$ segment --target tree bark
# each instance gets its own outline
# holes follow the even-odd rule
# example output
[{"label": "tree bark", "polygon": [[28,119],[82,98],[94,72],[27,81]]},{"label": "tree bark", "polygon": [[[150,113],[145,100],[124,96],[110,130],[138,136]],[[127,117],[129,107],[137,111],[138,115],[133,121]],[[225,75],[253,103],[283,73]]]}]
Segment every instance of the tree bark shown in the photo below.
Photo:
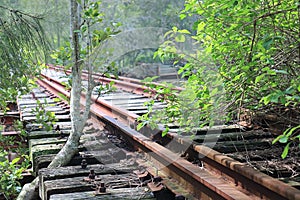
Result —
[{"label": "tree bark", "polygon": [[[73,50],[73,61],[74,63],[72,69],[72,85],[70,105],[71,124],[72,127],[70,135],[66,143],[60,151],[55,157],[49,165],[48,168],[53,168],[67,165],[74,155],[78,152],[78,148],[80,137],[82,134],[88,115],[91,102],[91,91],[87,92],[86,98],[87,104],[86,102],[87,107],[82,117],[80,113],[80,103],[82,83],[81,82],[82,69],[81,68],[82,62],[80,58],[80,48],[79,35],[78,31],[80,28],[79,22],[78,3],[76,0],[70,0],[70,12],[71,20],[70,25],[71,39],[71,43]],[[36,196],[36,192],[38,188],[38,176],[32,183],[23,188],[17,199],[20,200],[34,200]]]},{"label": "tree bark", "polygon": [[[81,51],[79,36],[80,24],[80,20],[79,5],[77,0],[70,0],[70,35],[71,44],[73,51],[72,60],[73,58],[72,75],[72,86],[70,104],[71,126],[71,132],[67,141],[63,147],[60,151],[55,157],[49,165],[48,168],[53,168],[67,165],[75,154],[78,152],[79,141],[81,136],[83,132],[84,127],[89,115],[90,109],[92,103],[91,98],[93,89],[96,85],[92,78],[92,74],[93,68],[90,62],[89,54],[87,57],[85,63],[80,57],[80,49]],[[88,87],[85,96],[86,99],[84,112],[85,113],[81,114],[81,106],[80,102],[82,89],[82,65],[83,63],[87,65],[88,69]],[[24,199],[28,200],[35,199],[36,191],[38,188],[38,176],[32,183],[23,188],[19,196],[18,195],[18,200]],[[90,48],[89,51],[90,54]]]},{"label": "tree bark", "polygon": [[71,40],[71,45],[73,49],[73,53],[72,58],[73,56],[72,77],[72,85],[70,105],[71,122],[72,126],[71,132],[69,137],[66,143],[59,153],[55,157],[48,167],[51,168],[53,167],[64,166],[68,163],[77,152],[78,150],[77,148],[79,144],[79,140],[83,130],[84,126],[83,119],[81,118],[80,109],[81,80],[81,66],[80,53],[79,34],[77,30],[80,30],[79,23],[78,4],[76,0],[70,0],[70,12],[71,20],[70,24]]}]

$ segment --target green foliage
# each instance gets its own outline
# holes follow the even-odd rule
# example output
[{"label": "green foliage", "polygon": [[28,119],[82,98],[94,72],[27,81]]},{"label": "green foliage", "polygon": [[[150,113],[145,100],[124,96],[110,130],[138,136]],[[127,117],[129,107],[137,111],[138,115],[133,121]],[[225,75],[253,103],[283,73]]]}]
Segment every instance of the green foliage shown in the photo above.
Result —
[{"label": "green foliage", "polygon": [[[28,156],[23,155],[22,157],[18,157],[14,158],[11,162],[7,159],[8,154],[9,153],[5,151],[1,151],[0,154],[0,171],[1,175],[0,180],[0,192],[4,195],[6,199],[15,199],[20,191],[21,191],[21,186],[19,180],[22,179],[22,174],[30,165]],[[20,163],[20,159],[26,159]]]},{"label": "green foliage", "polygon": [[56,64],[59,65],[66,66],[71,63],[67,62],[71,59],[72,50],[70,44],[70,42],[66,42],[65,45],[60,47],[52,52],[52,54],[50,55],[52,59],[54,59]]},{"label": "green foliage", "polygon": [[70,103],[70,99],[68,97],[61,93],[59,93],[58,96],[63,100],[67,102],[68,102],[69,105]]},{"label": "green foliage", "polygon": [[273,140],[272,144],[274,144],[278,142],[287,145],[284,148],[283,152],[281,156],[283,159],[287,157],[289,150],[290,144],[293,142],[298,142],[299,144],[299,149],[300,147],[300,134],[299,129],[300,131],[300,125],[294,127],[286,129],[283,133],[283,134],[278,136],[278,137]]},{"label": "green foliage", "polygon": [[47,51],[48,45],[44,36],[44,33],[40,23],[41,18],[21,11],[0,5],[0,11],[1,15],[0,20],[0,65],[1,69],[0,78],[0,107],[4,109],[6,101],[15,101],[17,95],[27,93],[30,89],[30,85],[31,78],[39,73],[39,63],[45,60],[45,55]]},{"label": "green foliage", "polygon": [[[187,63],[178,71],[182,76],[187,78],[186,90],[180,94],[183,98],[176,98],[177,105],[173,103],[172,110],[179,110],[190,105],[190,111],[187,107],[184,112],[177,116],[180,123],[181,117],[185,121],[187,126],[196,128],[204,124],[210,124],[225,120],[233,120],[241,108],[250,109],[253,113],[267,106],[270,110],[280,107],[298,108],[300,101],[300,73],[299,68],[300,58],[299,37],[300,33],[299,24],[300,20],[299,9],[299,2],[295,0],[287,1],[264,1],[208,0],[202,1],[186,0],[184,9],[180,13],[181,20],[194,15],[197,19],[193,25],[194,32],[174,27],[165,34],[166,40],[154,55],[163,59],[174,58],[178,60],[183,60]],[[282,141],[289,141],[294,137],[287,137],[287,133],[280,136]],[[290,143],[289,142],[284,151],[283,158],[287,155]],[[286,120],[286,125],[295,126],[294,122]],[[186,48],[181,48],[190,41],[193,45]],[[150,119],[160,121],[162,117],[157,118],[153,117]],[[194,114],[192,110],[197,113],[201,109],[201,114]],[[167,107],[165,117],[169,114]],[[198,121],[199,123],[188,123]]]},{"label": "green foliage", "polygon": [[115,82],[111,81],[109,84],[105,84],[101,83],[97,86],[96,91],[97,94],[98,92],[98,97],[104,94],[109,94],[107,93],[113,92],[117,90],[118,89],[114,86]]},{"label": "green foliage", "polygon": [[37,106],[34,108],[33,108],[31,112],[35,115],[36,119],[35,120],[36,123],[41,125],[41,128],[43,128],[47,131],[49,131],[53,129],[53,124],[54,126],[57,120],[54,112],[48,111],[45,109],[45,105],[47,105],[46,98],[43,105],[38,99],[37,102]]},{"label": "green foliage", "polygon": [[[102,43],[109,38],[119,33],[119,29],[118,28],[122,25],[119,23],[111,22],[108,24],[103,23],[104,16],[105,16],[101,9],[101,1],[97,1],[85,0],[80,6],[82,10],[81,15],[82,22],[78,30],[74,30],[80,34],[81,38],[80,60],[81,59],[86,62],[90,59],[93,54],[98,54],[97,50]],[[65,66],[66,68],[70,68],[72,64],[71,59],[72,51],[71,47],[70,42],[66,42],[64,45],[53,51],[51,56],[54,60],[55,64]],[[113,65],[108,65],[110,66],[105,66],[105,68],[114,67]],[[101,60],[99,65],[104,64]],[[97,60],[93,61],[97,63]]]},{"label": "green foliage", "polygon": [[223,81],[228,95],[236,97],[236,102],[232,107],[233,110],[241,106],[253,109],[265,105],[272,103],[281,104],[285,106],[291,104],[294,106],[299,103],[299,92],[297,88],[300,84],[299,80],[299,54],[300,50],[298,46],[299,24],[299,15],[297,14],[298,2],[294,1],[283,2],[279,1],[264,1],[260,3],[244,1],[204,1],[200,3],[191,0],[186,2],[186,6],[182,13],[182,17],[191,14],[199,15],[199,19],[194,25],[197,31],[197,35],[191,36],[203,46],[206,52],[210,54],[211,58],[218,68],[219,73],[224,77]]},{"label": "green foliage", "polygon": [[0,135],[0,175],[1,173],[0,182],[0,193],[4,194],[6,199],[15,199],[20,191],[21,187],[19,180],[23,178],[22,174],[30,165],[28,154],[28,148],[24,144],[23,138],[24,139],[26,135],[26,131],[23,129],[23,125],[21,121],[15,121],[14,126],[15,130],[20,131],[21,141],[14,136],[6,136]]},{"label": "green foliage", "polygon": [[[89,48],[93,48],[97,47],[104,41],[110,37],[119,33],[118,26],[119,28],[121,24],[112,22],[108,25],[105,27],[101,26],[103,21],[104,15],[104,11],[103,13],[100,9],[101,2],[99,1],[95,1],[85,0],[83,7],[83,11],[81,14],[81,16],[85,23],[81,24],[80,28],[80,32],[83,37],[83,41],[87,42],[87,47]],[[87,39],[92,36],[91,40]],[[81,51],[84,52],[84,49]]]},{"label": "green foliage", "polygon": [[[120,32],[118,28],[122,25],[120,23],[110,22],[108,25],[103,22],[105,16],[101,9],[101,1],[94,1],[86,0],[82,2],[79,2],[81,8],[80,19],[82,22],[79,27],[75,32],[80,34],[80,50],[79,57],[80,55],[80,60],[83,64],[82,69],[89,71],[91,73],[97,71],[101,72],[103,76],[109,77],[113,74],[118,79],[118,71],[117,67],[114,62],[110,63],[106,63],[107,58],[103,58],[99,50],[105,41],[112,37]],[[71,60],[72,53],[74,53],[69,42],[66,43],[66,44],[53,52],[51,56],[54,60],[55,64],[64,65],[66,70],[71,68],[73,64]],[[90,82],[93,87],[98,86],[97,91],[100,95],[104,92],[114,91],[113,82],[109,84],[105,85],[101,83],[97,83],[90,80]],[[68,74],[62,78],[68,78],[68,81],[64,83],[67,89],[71,89],[72,83],[72,75],[68,75]],[[86,88],[82,89],[85,90]]]}]

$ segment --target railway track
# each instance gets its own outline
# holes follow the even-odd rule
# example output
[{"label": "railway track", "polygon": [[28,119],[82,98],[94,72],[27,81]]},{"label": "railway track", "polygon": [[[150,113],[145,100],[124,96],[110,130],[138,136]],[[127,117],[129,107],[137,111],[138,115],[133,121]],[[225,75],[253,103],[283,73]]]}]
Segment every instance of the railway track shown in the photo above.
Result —
[{"label": "railway track", "polygon": [[[271,145],[272,141],[277,135],[266,129],[244,131],[242,127],[235,125],[231,126],[223,126],[215,127],[209,130],[205,128],[197,131],[196,135],[193,139],[193,144],[201,144],[205,141],[208,146],[213,144],[213,149],[231,157],[239,161],[247,164],[273,177],[286,180],[299,189],[300,185],[296,182],[300,182],[300,169],[299,154],[296,153],[284,160],[279,159],[283,147],[279,145]],[[119,80],[103,78],[98,76],[97,79],[107,84],[112,81],[116,82],[116,86],[119,90],[119,92],[103,96],[102,99],[110,105],[107,109],[109,113],[112,109],[116,109],[112,111],[117,114],[115,115],[120,121],[121,114],[125,118],[130,116],[130,122],[126,124],[129,125],[133,128],[135,128],[135,121],[137,117],[147,112],[147,107],[142,104],[155,96],[156,92],[152,90],[150,93],[145,93],[145,90],[149,90],[140,80],[130,79],[121,76]],[[160,132],[158,129],[158,134],[155,136],[147,134],[148,137],[154,137],[165,145],[170,143],[176,136],[176,134],[170,134],[165,138],[160,138]],[[156,101],[153,108],[158,110],[164,107],[166,105],[160,101]],[[183,132],[176,126],[169,125],[171,133]],[[191,143],[189,133],[180,133],[188,141],[187,146]],[[60,72],[61,68],[52,66],[52,69]],[[118,118],[118,107],[122,111]],[[56,74],[56,81],[62,75]],[[181,91],[183,89],[178,87],[175,90]],[[129,119],[124,119],[125,123]],[[178,144],[174,142],[176,146]]]},{"label": "railway track", "polygon": [[[100,99],[94,98],[95,103],[92,105],[91,112],[94,118],[93,125],[87,126],[86,133],[82,139],[81,154],[74,158],[68,167],[60,168],[55,171],[44,169],[66,140],[61,134],[67,137],[70,127],[68,106],[63,98],[58,102],[54,101],[53,97],[61,97],[59,93],[69,98],[69,93],[60,82],[59,75],[49,77],[44,74],[45,78],[37,81],[45,89],[34,91],[36,98],[47,99],[47,104],[51,105],[48,110],[55,112],[59,119],[57,123],[61,130],[49,133],[39,129],[37,125],[30,123],[35,118],[29,113],[30,107],[36,106],[36,102],[30,100],[33,95],[25,96],[24,106],[19,100],[19,108],[21,112],[21,119],[28,123],[29,137],[29,143],[34,170],[40,176],[40,192],[39,196],[43,199],[66,199],[78,198],[105,199],[99,192],[101,184],[101,180],[105,180],[105,185],[111,185],[111,179],[104,176],[113,172],[102,168],[114,169],[114,175],[125,174],[132,178],[122,179],[120,175],[118,184],[125,185],[122,190],[116,186],[109,192],[105,193],[109,199],[123,199],[125,196],[117,196],[123,193],[129,196],[134,193],[139,195],[131,199],[138,199],[145,194],[145,199],[180,199],[184,197],[191,199],[300,199],[299,190],[249,167],[247,163],[241,163],[225,155],[193,141],[189,138],[170,133],[165,137],[161,138],[160,130],[154,133],[145,129],[142,134],[134,130],[136,123],[136,118],[143,113],[143,103],[148,100],[149,96],[143,95],[144,85],[130,82],[123,91],[125,83],[120,83],[118,94],[103,95]],[[228,141],[229,135],[237,138],[241,133],[238,127],[220,127],[225,130],[220,137],[221,141]],[[96,169],[97,176],[105,175],[97,180],[97,184],[83,183],[83,176],[87,177],[91,168]],[[102,122],[110,132],[105,134],[91,128]],[[114,150],[108,147],[98,149],[98,147],[105,146],[107,137],[111,139],[118,148]],[[83,158],[87,160],[89,168],[83,170],[80,166]],[[128,187],[131,183],[126,185],[123,180],[133,179],[136,187]],[[137,154],[130,152],[124,151],[124,147],[137,150],[142,153]],[[134,164],[122,164],[121,159],[133,161],[128,158],[134,158]],[[201,143],[201,129],[195,138]],[[166,105],[157,101],[157,110]],[[103,152],[112,152],[109,156],[104,157]],[[142,180],[149,184],[136,184]],[[151,175],[149,179],[145,179],[147,172]],[[119,154],[120,158],[112,161],[111,158],[118,157]],[[124,96],[128,98],[115,99]],[[159,175],[159,181],[154,178]],[[73,180],[74,186],[69,185]],[[143,190],[134,190],[141,187]],[[230,155],[234,153],[226,152]],[[214,137],[213,133],[210,137]],[[114,179],[118,179],[116,175]]]},{"label": "railway track", "polygon": [[[173,168],[177,168],[180,164],[182,157],[178,157],[178,149],[177,147],[175,153],[157,144],[157,137],[154,143],[153,138],[161,134],[149,135],[152,138],[150,139],[138,133],[128,127],[134,128],[136,117],[144,111],[138,113],[128,109],[128,104],[140,102],[134,107],[144,107],[140,104],[146,102],[147,96],[140,92],[146,88],[137,84],[133,85],[129,81],[130,91],[126,85],[124,90],[132,92],[125,95],[123,90],[121,97],[128,96],[124,103],[114,100],[119,98],[115,94],[105,96],[96,102],[96,107],[92,109],[93,114],[97,116],[100,120],[122,132],[127,141],[134,144],[137,149],[141,149],[146,152],[163,152],[161,156],[154,153],[147,154],[150,160],[153,159],[157,162],[162,159],[161,164],[166,169],[164,173],[171,175],[177,180],[184,179],[181,177],[187,177],[183,185],[187,185],[187,187],[198,199],[203,193],[197,193],[198,189],[206,185],[206,181],[204,181],[196,175],[199,170],[199,166],[183,160],[184,166],[191,166],[191,169],[196,166],[195,171],[190,171],[191,175],[187,176],[189,169],[185,167],[175,173]],[[167,137],[158,139],[163,143],[172,149],[172,145],[175,146],[179,143],[187,145],[186,151],[190,160],[197,158],[202,158],[198,160],[208,169],[212,171],[216,174],[223,175],[233,183],[237,185],[239,189],[234,187],[229,190],[241,192],[246,189],[258,198],[263,197],[271,199],[295,199],[299,198],[299,190],[298,190],[255,170],[244,163],[241,163],[199,144],[192,142],[186,138],[169,133]],[[220,198],[229,199],[237,194],[226,195],[222,196],[222,187],[218,188],[213,183],[209,184],[210,180],[215,180],[216,177],[210,177],[207,184],[211,186],[210,191],[203,192],[205,195],[212,196],[217,199]],[[236,137],[241,135],[240,130],[236,127],[227,127],[226,134],[220,136],[223,141],[228,140],[230,134]],[[48,84],[52,84],[52,88],[58,89],[60,84],[55,78],[47,77]],[[251,150],[247,144],[243,143],[241,149]],[[194,185],[195,181],[196,182],[202,183],[195,188]],[[196,139],[201,142],[201,134],[199,134]],[[161,159],[165,155],[171,155],[172,158],[168,157]],[[227,154],[231,155],[233,151],[228,151]],[[266,134],[267,138],[271,138],[270,134]],[[222,150],[222,145],[219,145],[220,150]],[[232,148],[237,149],[237,144]],[[253,137],[249,132],[249,138]],[[127,105],[122,108],[121,104]],[[119,89],[124,88],[123,84]],[[185,174],[178,177],[178,174]],[[116,103],[120,107],[115,107]],[[157,105],[158,109],[162,105]],[[170,165],[165,167],[166,163]],[[243,198],[234,198],[238,200]],[[59,92],[63,92],[63,88]],[[261,144],[266,146],[266,143]],[[224,184],[221,180],[221,185]],[[255,198],[253,195],[251,198]],[[174,157],[176,158],[174,162]]]}]

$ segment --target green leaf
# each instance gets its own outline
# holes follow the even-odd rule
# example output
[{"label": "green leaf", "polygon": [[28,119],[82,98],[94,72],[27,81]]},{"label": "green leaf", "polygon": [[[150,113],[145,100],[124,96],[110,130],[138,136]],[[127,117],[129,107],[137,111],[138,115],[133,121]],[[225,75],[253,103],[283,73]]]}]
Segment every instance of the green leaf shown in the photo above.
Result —
[{"label": "green leaf", "polygon": [[267,39],[265,42],[264,40],[263,47],[267,50],[269,50],[271,47],[272,42],[273,44],[273,38],[271,38]]},{"label": "green leaf", "polygon": [[291,143],[290,141],[285,147],[281,155],[282,159],[285,159],[286,158],[289,151],[289,147]]},{"label": "green leaf", "polygon": [[178,30],[178,28],[174,26],[175,27],[172,27],[173,32],[176,33]]},{"label": "green leaf", "polygon": [[15,164],[20,160],[20,157],[16,157],[18,158],[13,159],[11,163],[12,164],[14,165]]},{"label": "green leaf", "polygon": [[173,30],[169,30],[171,31],[167,31],[164,35],[164,37],[165,39],[168,35],[172,35],[173,34]]},{"label": "green leaf", "polygon": [[166,127],[162,132],[162,137],[166,136],[169,131],[169,127]]},{"label": "green leaf", "polygon": [[138,131],[145,126],[148,122],[149,121],[144,121],[142,122],[137,125],[137,129]]},{"label": "green leaf", "polygon": [[84,33],[85,33],[88,27],[86,26],[88,25],[85,25],[81,26],[81,32]]},{"label": "green leaf", "polygon": [[59,98],[54,98],[54,100],[53,98],[54,102],[60,102],[62,100]]},{"label": "green leaf", "polygon": [[297,126],[292,128],[286,133],[286,134],[287,137],[291,136],[294,132],[296,130],[300,128],[300,125]]},{"label": "green leaf", "polygon": [[269,75],[276,75],[276,71],[274,70],[268,70],[267,73]]},{"label": "green leaf", "polygon": [[184,34],[191,34],[190,31],[189,31],[185,29],[181,29],[183,30],[179,30],[178,32]]},{"label": "green leaf", "polygon": [[255,78],[255,84],[261,81],[265,76],[265,74],[262,74],[258,76]]},{"label": "green leaf", "polygon": [[284,135],[284,136],[279,139],[279,142],[282,143],[287,143],[289,138],[288,137]]},{"label": "green leaf", "polygon": [[199,23],[197,29],[198,34],[200,32],[204,29],[205,25],[206,25],[205,22],[203,22],[203,21]]},{"label": "green leaf", "polygon": [[276,142],[278,142],[282,137],[283,139],[284,135],[280,135],[272,141],[273,146]]},{"label": "green leaf", "polygon": [[176,42],[181,42],[181,43],[185,42],[185,36],[182,34],[180,34],[176,36],[175,39]]},{"label": "green leaf", "polygon": [[240,77],[244,75],[246,73],[243,72],[234,77],[232,81],[236,81],[240,79]]},{"label": "green leaf", "polygon": [[186,18],[186,14],[181,13],[180,16],[181,21],[182,20]]}]

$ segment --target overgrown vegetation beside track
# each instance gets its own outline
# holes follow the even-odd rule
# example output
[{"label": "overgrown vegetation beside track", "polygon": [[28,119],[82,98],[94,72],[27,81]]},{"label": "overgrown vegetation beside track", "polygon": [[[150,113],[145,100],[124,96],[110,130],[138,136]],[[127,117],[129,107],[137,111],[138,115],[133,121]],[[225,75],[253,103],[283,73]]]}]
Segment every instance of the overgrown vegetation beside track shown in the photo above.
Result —
[{"label": "overgrown vegetation beside track", "polygon": [[[286,144],[282,157],[286,157],[290,145],[299,143],[300,139],[299,131],[300,113],[299,107],[300,99],[300,15],[300,4],[297,0],[285,1],[270,0],[262,1],[238,1],[234,0],[218,1],[210,0],[206,1],[186,0],[185,7],[180,14],[181,19],[192,17],[199,19],[193,24],[194,34],[187,30],[175,27],[166,34],[167,40],[155,54],[163,59],[175,57],[179,60],[187,60],[187,64],[179,70],[183,77],[187,77],[186,90],[178,97],[171,99],[167,96],[170,106],[162,112],[142,119],[143,123],[150,123],[160,121],[172,122],[175,118],[179,119],[179,125],[189,129],[204,125],[216,123],[217,118],[223,117],[222,122],[242,121],[242,125],[249,126],[273,127],[282,134],[274,141]],[[187,53],[178,47],[181,43],[185,43],[188,39],[193,40],[196,45],[192,53]]]}]

